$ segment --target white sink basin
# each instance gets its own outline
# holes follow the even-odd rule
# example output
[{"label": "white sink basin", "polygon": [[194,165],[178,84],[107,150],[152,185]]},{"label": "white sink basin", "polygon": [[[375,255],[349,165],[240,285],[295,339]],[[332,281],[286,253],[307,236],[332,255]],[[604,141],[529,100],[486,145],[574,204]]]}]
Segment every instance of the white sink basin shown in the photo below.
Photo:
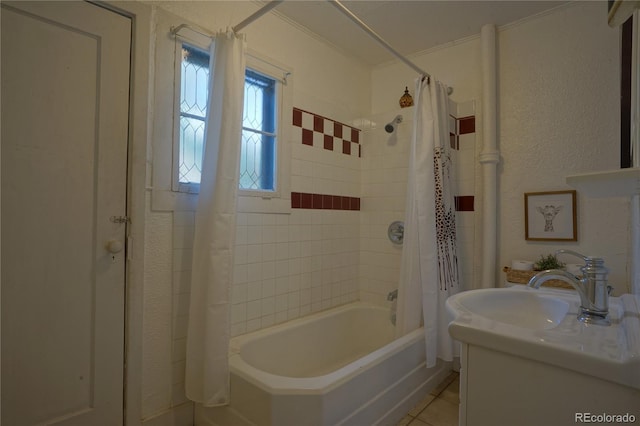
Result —
[{"label": "white sink basin", "polygon": [[545,289],[536,290],[521,287],[484,289],[462,292],[448,298],[446,306],[452,320],[448,329],[453,338],[462,342],[576,371],[640,390],[640,295],[627,294],[609,299],[609,312],[610,326],[587,324],[577,321],[580,300],[576,292],[563,290]]},{"label": "white sink basin", "polygon": [[485,289],[481,290],[458,293],[450,298],[448,303],[456,303],[471,312],[491,320],[526,328],[531,329],[547,329],[555,327],[563,320],[569,309],[569,305],[566,301],[529,291],[510,291],[503,289]]}]

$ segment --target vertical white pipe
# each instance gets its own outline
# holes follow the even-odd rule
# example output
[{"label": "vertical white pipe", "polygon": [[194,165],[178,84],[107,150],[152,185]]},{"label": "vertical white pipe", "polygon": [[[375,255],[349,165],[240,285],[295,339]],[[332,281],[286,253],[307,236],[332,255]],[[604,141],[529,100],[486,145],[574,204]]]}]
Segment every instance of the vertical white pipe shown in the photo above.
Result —
[{"label": "vertical white pipe", "polygon": [[483,145],[479,160],[482,166],[483,184],[482,225],[482,253],[481,266],[482,270],[480,286],[484,288],[495,287],[498,279],[496,271],[497,245],[497,166],[500,156],[497,146],[497,90],[496,27],[492,24],[485,24],[481,30],[481,38],[482,86],[482,117]]}]

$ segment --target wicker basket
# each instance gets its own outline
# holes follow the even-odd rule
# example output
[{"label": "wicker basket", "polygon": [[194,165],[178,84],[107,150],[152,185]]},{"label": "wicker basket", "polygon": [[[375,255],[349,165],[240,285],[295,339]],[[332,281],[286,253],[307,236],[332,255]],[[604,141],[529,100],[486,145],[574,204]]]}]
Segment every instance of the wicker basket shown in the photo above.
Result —
[{"label": "wicker basket", "polygon": [[[530,271],[514,270],[510,268],[505,266],[502,270],[506,273],[507,281],[514,283],[527,284],[534,275],[541,271]],[[565,281],[552,279],[547,281],[542,284],[543,287],[548,287],[568,289],[574,290],[573,286]]]}]

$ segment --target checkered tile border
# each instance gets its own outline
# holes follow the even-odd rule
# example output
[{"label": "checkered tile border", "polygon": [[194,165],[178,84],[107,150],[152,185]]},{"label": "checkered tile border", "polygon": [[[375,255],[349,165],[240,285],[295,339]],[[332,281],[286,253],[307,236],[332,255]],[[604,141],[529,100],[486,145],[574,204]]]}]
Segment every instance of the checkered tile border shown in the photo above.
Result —
[{"label": "checkered tile border", "polygon": [[362,153],[360,142],[360,130],[356,128],[322,116],[297,108],[293,108],[293,116],[292,123],[294,128],[294,132],[298,128],[300,142],[304,145],[313,146],[355,157],[361,157]]}]

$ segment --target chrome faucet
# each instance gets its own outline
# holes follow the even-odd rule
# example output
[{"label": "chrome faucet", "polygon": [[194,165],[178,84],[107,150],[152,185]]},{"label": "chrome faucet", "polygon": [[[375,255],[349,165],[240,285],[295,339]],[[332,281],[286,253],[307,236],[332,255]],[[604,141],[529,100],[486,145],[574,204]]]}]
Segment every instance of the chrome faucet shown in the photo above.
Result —
[{"label": "chrome faucet", "polygon": [[580,278],[566,271],[558,269],[541,271],[530,279],[528,283],[528,287],[538,289],[545,281],[553,279],[558,279],[566,282],[572,285],[578,293],[581,301],[580,312],[578,316],[578,320],[587,324],[610,325],[608,317],[608,298],[611,287],[608,286],[607,279],[608,270],[604,265],[604,259],[590,256],[585,256],[573,251],[561,249],[555,252],[556,256],[563,253],[572,255],[582,259],[586,265],[580,268],[584,277]]}]

